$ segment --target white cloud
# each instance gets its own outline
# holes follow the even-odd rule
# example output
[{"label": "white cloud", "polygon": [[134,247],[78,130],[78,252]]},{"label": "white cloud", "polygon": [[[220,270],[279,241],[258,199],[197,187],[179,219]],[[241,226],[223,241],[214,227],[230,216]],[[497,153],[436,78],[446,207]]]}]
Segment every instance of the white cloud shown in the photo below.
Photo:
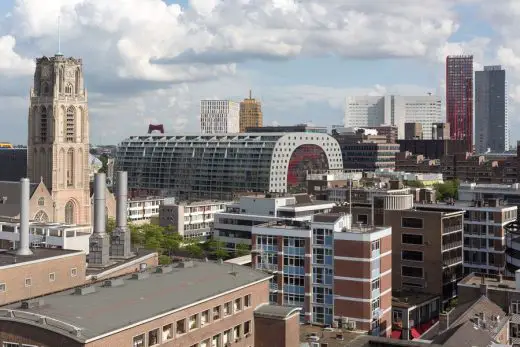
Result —
[{"label": "white cloud", "polygon": [[22,57],[14,51],[16,43],[16,39],[10,35],[0,36],[0,74],[9,75],[25,75],[33,73],[34,65],[34,61]]}]

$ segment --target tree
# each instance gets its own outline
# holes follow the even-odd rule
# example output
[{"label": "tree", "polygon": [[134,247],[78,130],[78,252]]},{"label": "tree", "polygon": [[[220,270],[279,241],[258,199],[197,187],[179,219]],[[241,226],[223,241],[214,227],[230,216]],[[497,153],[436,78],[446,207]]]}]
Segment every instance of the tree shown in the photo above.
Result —
[{"label": "tree", "polygon": [[247,244],[243,243],[239,243],[236,245],[235,254],[237,257],[244,256],[250,254],[250,248]]},{"label": "tree", "polygon": [[172,263],[171,257],[170,257],[166,255],[160,255],[159,258],[159,264],[162,265],[167,265]]},{"label": "tree", "polygon": [[108,159],[109,159],[107,155],[105,154],[101,154],[98,159],[101,161],[102,165],[102,166],[98,172],[100,173],[104,173],[106,174],[108,170]]},{"label": "tree", "polygon": [[458,193],[459,181],[457,180],[449,180],[443,183],[441,183],[435,184],[434,187],[437,193],[437,200],[444,200],[450,198],[457,199],[458,197]]},{"label": "tree", "polygon": [[211,253],[212,255],[218,259],[222,259],[229,258],[229,252],[225,249],[225,245],[224,242],[213,239],[211,239],[207,244],[208,249]]},{"label": "tree", "polygon": [[177,251],[181,246],[183,242],[183,240],[182,236],[177,233],[166,232],[164,235],[163,243],[162,247],[171,257],[171,253]]},{"label": "tree", "polygon": [[406,185],[409,187],[416,188],[424,188],[425,186],[423,182],[416,180],[411,181],[410,179],[410,181],[406,181]]},{"label": "tree", "polygon": [[194,258],[201,258],[203,254],[203,251],[200,245],[193,243],[186,245],[186,249],[190,256]]},{"label": "tree", "polygon": [[113,218],[109,217],[107,220],[106,225],[106,232],[109,233],[110,233],[115,229],[116,225],[116,220]]}]

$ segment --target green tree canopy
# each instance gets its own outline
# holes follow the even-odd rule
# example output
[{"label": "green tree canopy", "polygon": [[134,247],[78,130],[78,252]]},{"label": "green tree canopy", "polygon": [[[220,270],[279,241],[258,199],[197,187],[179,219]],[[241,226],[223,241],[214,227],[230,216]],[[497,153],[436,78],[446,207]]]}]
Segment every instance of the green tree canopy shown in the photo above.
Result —
[{"label": "green tree canopy", "polygon": [[437,193],[437,200],[445,200],[449,198],[457,199],[458,197],[458,193],[459,181],[457,180],[448,180],[447,182],[435,184],[434,187]]},{"label": "green tree canopy", "polygon": [[250,254],[250,246],[244,243],[238,243],[236,246],[235,254],[237,257],[244,256]]}]

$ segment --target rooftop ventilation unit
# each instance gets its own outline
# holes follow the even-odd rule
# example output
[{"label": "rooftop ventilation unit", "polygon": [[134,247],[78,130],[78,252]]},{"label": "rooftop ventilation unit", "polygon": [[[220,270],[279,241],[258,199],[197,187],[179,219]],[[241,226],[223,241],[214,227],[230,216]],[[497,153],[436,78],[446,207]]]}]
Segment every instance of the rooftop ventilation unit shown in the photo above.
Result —
[{"label": "rooftop ventilation unit", "polygon": [[44,300],[42,299],[34,299],[32,300],[25,300],[21,302],[21,309],[30,309],[42,307],[44,304]]},{"label": "rooftop ventilation unit", "polygon": [[143,280],[147,278],[149,278],[150,274],[147,272],[138,272],[140,273],[135,273],[132,275],[132,279],[137,280]]},{"label": "rooftop ventilation unit", "polygon": [[83,287],[75,288],[75,290],[74,294],[77,295],[86,295],[97,292],[94,286],[87,286]]},{"label": "rooftop ventilation unit", "polygon": [[169,266],[163,266],[159,267],[156,269],[156,273],[169,273],[173,271],[173,268],[172,267],[168,265]]},{"label": "rooftop ventilation unit", "polygon": [[104,281],[103,287],[118,287],[124,285],[124,280],[121,278],[114,278],[116,279],[111,279]]},{"label": "rooftop ventilation unit", "polygon": [[194,266],[194,262],[192,261],[185,261],[178,263],[177,267],[180,268],[193,268]]}]

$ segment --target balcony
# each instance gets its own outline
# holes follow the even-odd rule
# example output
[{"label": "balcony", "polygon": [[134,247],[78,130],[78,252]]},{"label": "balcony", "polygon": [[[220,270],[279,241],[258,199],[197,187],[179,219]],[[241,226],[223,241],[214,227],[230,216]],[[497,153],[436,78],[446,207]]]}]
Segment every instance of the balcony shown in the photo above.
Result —
[{"label": "balcony", "polygon": [[259,244],[252,246],[252,252],[263,253],[277,253],[278,251],[278,247],[275,245],[257,245]]},{"label": "balcony", "polygon": [[300,256],[304,256],[305,254],[305,248],[301,247],[283,247],[283,251],[284,255]]},{"label": "balcony", "polygon": [[284,266],[283,270],[284,272],[284,274],[291,275],[291,274],[296,275],[305,275],[305,271],[304,267],[290,266]]},{"label": "balcony", "polygon": [[443,259],[443,267],[446,267],[460,263],[462,263],[462,256],[458,257],[456,257],[447,259]]},{"label": "balcony", "polygon": [[278,291],[278,284],[276,283],[269,283],[269,287],[270,291]]},{"label": "balcony", "polygon": [[461,223],[460,225],[450,226],[444,226],[443,233],[443,234],[450,233],[458,231],[461,231],[461,233],[463,229],[463,225]]},{"label": "balcony", "polygon": [[303,286],[289,285],[284,285],[283,288],[284,293],[302,294],[301,295],[305,294],[305,289]]},{"label": "balcony", "polygon": [[459,247],[462,247],[462,240],[458,241],[456,241],[443,244],[442,245],[442,251],[444,251]]},{"label": "balcony", "polygon": [[278,264],[259,263],[255,265],[257,270],[272,272],[276,272],[279,271]]}]

